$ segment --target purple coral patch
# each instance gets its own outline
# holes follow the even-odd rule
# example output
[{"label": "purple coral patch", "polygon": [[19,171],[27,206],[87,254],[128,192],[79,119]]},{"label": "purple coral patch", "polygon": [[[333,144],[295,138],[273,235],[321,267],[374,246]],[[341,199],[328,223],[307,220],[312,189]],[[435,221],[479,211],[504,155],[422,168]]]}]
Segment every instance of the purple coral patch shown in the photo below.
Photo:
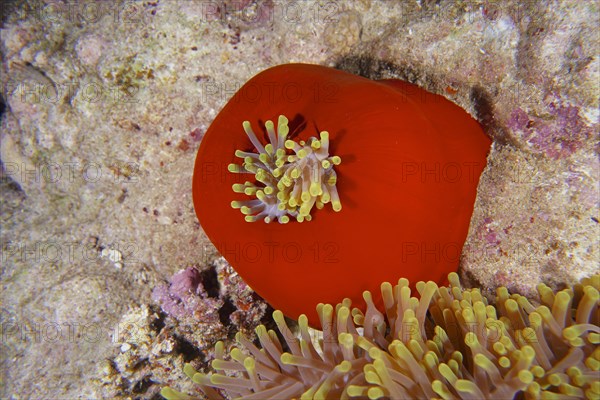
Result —
[{"label": "purple coral patch", "polygon": [[496,246],[500,244],[500,240],[497,233],[493,227],[493,221],[491,217],[486,217],[483,221],[483,223],[479,230],[480,236],[484,239],[486,244]]},{"label": "purple coral patch", "polygon": [[202,278],[200,273],[196,268],[190,267],[177,273],[171,278],[171,283],[157,286],[153,291],[152,296],[153,300],[160,304],[164,312],[179,319],[189,316],[208,322],[219,318],[218,311],[222,305],[222,301],[218,299],[210,298],[202,284]]},{"label": "purple coral patch", "polygon": [[572,154],[582,147],[591,134],[591,128],[585,124],[579,114],[579,108],[571,105],[563,106],[558,106],[554,103],[550,103],[547,108],[549,114],[543,118],[533,116],[529,116],[526,112],[519,108],[513,110],[508,126],[515,132],[520,134],[525,141],[531,146],[534,151],[544,154],[552,158],[557,159],[566,157]]}]

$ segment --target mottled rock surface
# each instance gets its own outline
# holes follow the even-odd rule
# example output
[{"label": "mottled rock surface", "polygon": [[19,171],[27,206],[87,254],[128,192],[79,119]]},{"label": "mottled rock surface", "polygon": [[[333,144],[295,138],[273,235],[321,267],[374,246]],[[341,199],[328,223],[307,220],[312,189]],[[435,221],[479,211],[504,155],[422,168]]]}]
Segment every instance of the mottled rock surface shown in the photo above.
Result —
[{"label": "mottled rock surface", "polygon": [[[242,283],[220,260],[195,219],[191,197],[191,177],[196,149],[211,121],[233,93],[254,74],[273,65],[296,62],[330,65],[372,78],[403,78],[452,100],[476,117],[495,141],[481,184],[469,236],[462,257],[461,273],[468,283],[491,289],[501,284],[530,296],[539,281],[558,287],[598,271],[599,203],[598,119],[599,45],[597,32],[598,4],[592,1],[505,1],[418,2],[245,0],[112,2],[33,0],[3,4],[1,79],[4,111],[1,123],[2,180],[0,184],[2,278],[2,398],[95,398],[121,396],[150,399],[165,382],[186,391],[181,372],[182,362],[192,360],[199,370],[210,356],[209,341],[231,338],[230,327],[251,329],[262,315],[243,321],[250,293],[226,289]],[[191,350],[202,346],[192,319],[168,317],[152,299],[152,290],[187,268],[216,271],[222,293],[211,299],[213,310],[231,318],[204,324],[207,350]]]}]

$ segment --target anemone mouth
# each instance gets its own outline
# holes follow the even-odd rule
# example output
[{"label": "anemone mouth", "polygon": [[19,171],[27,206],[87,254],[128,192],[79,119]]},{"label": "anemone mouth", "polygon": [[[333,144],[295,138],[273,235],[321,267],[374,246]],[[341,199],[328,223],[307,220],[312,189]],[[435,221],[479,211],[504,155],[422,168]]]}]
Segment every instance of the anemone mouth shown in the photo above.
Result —
[{"label": "anemone mouth", "polygon": [[234,154],[244,162],[240,165],[233,163],[228,166],[229,173],[254,174],[255,182],[247,181],[233,184],[232,188],[235,193],[242,193],[255,198],[246,200],[236,200],[231,202],[232,208],[239,209],[247,222],[263,221],[269,223],[276,220],[280,223],[289,223],[291,217],[300,222],[312,220],[311,212],[314,208],[321,209],[330,202],[334,211],[339,212],[342,207],[336,186],[337,176],[334,167],[342,162],[340,156],[329,156],[329,132],[320,131],[319,138],[311,137],[305,141],[296,142],[287,138],[289,131],[288,120],[284,115],[280,115],[277,122],[277,130],[271,120],[266,121],[265,126],[269,140],[269,144],[263,145],[254,132],[249,121],[244,121],[242,125],[245,132],[257,153],[238,150]]}]

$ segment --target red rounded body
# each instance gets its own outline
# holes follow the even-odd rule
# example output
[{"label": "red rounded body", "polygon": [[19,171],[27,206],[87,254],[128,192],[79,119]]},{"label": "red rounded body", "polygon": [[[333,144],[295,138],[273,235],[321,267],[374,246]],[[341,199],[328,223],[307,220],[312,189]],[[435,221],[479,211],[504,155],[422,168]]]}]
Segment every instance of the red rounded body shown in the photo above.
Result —
[{"label": "red rounded body", "polygon": [[[205,232],[220,252],[252,288],[275,308],[294,319],[304,312],[312,323],[316,322],[315,306],[319,303],[337,304],[347,296],[355,304],[362,304],[361,296],[365,289],[377,295],[381,282],[407,278],[413,283],[432,280],[439,284],[444,282],[448,273],[457,270],[460,255],[468,230],[478,183],[491,143],[477,122],[461,108],[444,98],[398,80],[374,81],[337,70],[314,65],[292,64],[274,67],[260,73],[247,82],[218,115],[204,136],[197,156],[193,180],[193,196],[196,213]],[[312,212],[313,221],[300,223],[293,221],[287,224],[257,222],[247,223],[239,211],[231,208],[230,201],[249,199],[243,194],[233,193],[232,184],[254,179],[252,175],[231,174],[227,169],[228,163],[240,163],[234,155],[235,150],[255,151],[242,127],[242,121],[249,120],[263,143],[267,143],[263,124],[268,120],[276,121],[281,113],[289,119],[290,134],[297,133],[297,139],[306,139],[324,130],[330,133],[330,154],[341,156],[342,164],[336,167],[337,186],[343,209],[334,213],[330,206]]]}]

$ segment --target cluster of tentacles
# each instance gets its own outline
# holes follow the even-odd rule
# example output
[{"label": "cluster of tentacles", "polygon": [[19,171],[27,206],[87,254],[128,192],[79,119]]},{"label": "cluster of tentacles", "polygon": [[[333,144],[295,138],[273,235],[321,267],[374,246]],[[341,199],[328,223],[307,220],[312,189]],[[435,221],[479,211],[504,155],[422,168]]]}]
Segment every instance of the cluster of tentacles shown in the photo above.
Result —
[{"label": "cluster of tentacles", "polygon": [[235,155],[243,160],[242,166],[234,163],[228,165],[228,170],[233,173],[248,174],[254,175],[256,182],[247,181],[232,185],[233,192],[243,193],[254,198],[247,200],[237,200],[230,203],[233,208],[240,209],[247,222],[263,221],[269,223],[276,220],[280,223],[289,223],[292,216],[299,222],[310,221],[312,208],[321,209],[329,202],[336,213],[341,210],[341,203],[336,186],[337,176],[334,167],[341,163],[340,156],[329,156],[329,132],[320,131],[320,138],[311,137],[306,141],[287,140],[289,131],[288,120],[284,115],[280,115],[276,126],[271,120],[266,121],[265,126],[270,142],[264,146],[254,132],[249,121],[243,121],[243,129],[258,153],[236,150]]},{"label": "cluster of tentacles", "polygon": [[[261,325],[256,330],[260,348],[241,334],[236,335],[239,345],[225,355],[223,342],[216,345],[216,358],[212,363],[214,372],[206,374],[197,372],[188,364],[185,371],[209,399],[237,398],[248,399],[344,399],[354,398],[386,399],[511,399],[519,393],[526,398],[570,399],[575,398],[600,399],[600,353],[599,302],[600,274],[585,280],[580,284],[556,293],[542,283],[537,287],[542,304],[535,306],[524,296],[508,293],[506,288],[498,288],[494,307],[489,305],[478,289],[462,289],[456,273],[449,274],[450,287],[439,287],[433,282],[419,282],[416,287],[420,297],[412,297],[408,281],[402,278],[395,287],[385,282],[381,287],[385,312],[376,309],[370,293],[365,291],[366,312],[351,308],[348,299],[335,307],[320,304],[317,309],[323,331],[319,336],[312,332],[304,315],[299,318],[297,332],[292,331],[278,310],[273,315],[280,334]],[[186,399],[190,397],[166,387],[161,393],[168,399]]]}]

